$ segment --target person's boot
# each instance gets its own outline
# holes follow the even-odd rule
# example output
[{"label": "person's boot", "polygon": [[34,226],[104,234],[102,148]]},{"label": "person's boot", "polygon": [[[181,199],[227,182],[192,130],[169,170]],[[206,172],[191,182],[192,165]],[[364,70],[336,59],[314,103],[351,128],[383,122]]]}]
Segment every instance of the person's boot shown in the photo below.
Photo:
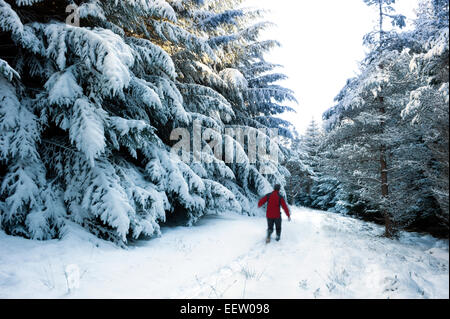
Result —
[{"label": "person's boot", "polygon": [[280,239],[280,235],[277,235],[276,237],[276,241],[279,241]]},{"label": "person's boot", "polygon": [[271,233],[273,232],[267,231],[266,243],[270,243],[271,237]]}]

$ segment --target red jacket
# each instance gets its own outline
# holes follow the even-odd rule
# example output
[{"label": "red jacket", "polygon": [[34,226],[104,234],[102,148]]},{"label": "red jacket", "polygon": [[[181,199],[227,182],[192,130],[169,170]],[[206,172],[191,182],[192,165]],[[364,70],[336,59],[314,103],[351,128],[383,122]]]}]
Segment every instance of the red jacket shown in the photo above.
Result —
[{"label": "red jacket", "polygon": [[272,191],[274,192],[268,194],[259,200],[258,205],[258,207],[260,207],[266,203],[268,200],[267,211],[267,218],[279,218],[281,217],[280,208],[280,204],[284,211],[287,216],[290,217],[289,210],[284,199],[279,193],[279,191]]}]

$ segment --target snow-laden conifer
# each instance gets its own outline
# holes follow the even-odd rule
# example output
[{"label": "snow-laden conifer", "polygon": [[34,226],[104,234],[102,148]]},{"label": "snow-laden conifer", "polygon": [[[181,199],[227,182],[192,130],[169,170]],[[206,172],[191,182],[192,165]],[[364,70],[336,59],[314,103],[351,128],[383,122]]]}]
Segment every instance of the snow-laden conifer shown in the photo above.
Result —
[{"label": "snow-laden conifer", "polygon": [[[74,7],[80,23],[67,23],[69,1],[0,1],[0,30],[5,41],[0,58],[0,136],[1,156],[0,223],[5,232],[43,240],[60,236],[67,220],[73,221],[98,236],[122,245],[133,239],[160,235],[160,223],[181,216],[190,225],[205,214],[223,211],[252,212],[252,200],[268,191],[275,182],[283,183],[287,172],[273,158],[266,162],[274,173],[269,175],[260,172],[260,164],[249,161],[246,145],[234,134],[228,134],[223,130],[229,125],[260,132],[264,143],[270,144],[270,138],[263,130],[268,127],[276,127],[275,123],[257,125],[259,114],[247,107],[258,100],[274,98],[281,104],[284,98],[293,99],[291,92],[266,81],[250,82],[251,78],[243,60],[252,54],[255,64],[260,64],[264,45],[256,46],[259,26],[248,24],[255,12],[236,9],[239,1],[216,2],[147,0],[143,1],[85,1]],[[198,120],[201,124],[200,131],[227,141],[238,162],[228,162],[217,156],[208,141],[200,140],[200,155],[191,150],[190,159],[197,155],[206,160],[197,163],[185,163],[169,149],[174,143],[168,138],[175,127],[191,129]],[[214,41],[215,36],[228,37],[228,48]],[[262,90],[252,98],[248,91]]]}]

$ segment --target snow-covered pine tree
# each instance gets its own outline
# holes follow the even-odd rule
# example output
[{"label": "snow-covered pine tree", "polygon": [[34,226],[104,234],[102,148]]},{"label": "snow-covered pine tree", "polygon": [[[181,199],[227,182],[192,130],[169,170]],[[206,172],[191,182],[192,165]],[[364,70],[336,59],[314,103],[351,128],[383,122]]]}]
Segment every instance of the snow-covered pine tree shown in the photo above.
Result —
[{"label": "snow-covered pine tree", "polygon": [[[242,1],[185,1],[177,3],[176,10],[183,18],[184,25],[192,32],[207,39],[214,52],[214,56],[194,55],[188,51],[180,51],[173,57],[180,75],[178,85],[192,115],[202,121],[203,128],[223,130],[224,126],[229,130],[221,137],[232,145],[232,156],[241,158],[241,163],[230,163],[230,167],[236,179],[236,184],[230,184],[225,180],[221,182],[226,185],[245,202],[245,207],[249,207],[246,198],[255,199],[255,194],[260,195],[267,193],[270,184],[279,183],[283,185],[288,172],[272,160],[251,164],[245,155],[249,153],[248,145],[239,136],[240,131],[266,136],[268,129],[276,128],[281,135],[291,137],[291,124],[278,118],[264,115],[260,112],[253,111],[249,104],[259,105],[263,109],[266,100],[270,100],[270,106],[274,109],[268,115],[281,113],[289,109],[281,104],[285,100],[295,100],[291,91],[279,86],[271,86],[271,83],[286,78],[281,74],[270,74],[275,65],[264,61],[263,54],[269,46],[258,45],[258,35],[269,23],[254,23],[254,17],[261,17],[261,11],[239,7]],[[252,62],[260,66],[251,73],[246,72],[246,66]],[[261,164],[269,167],[274,174],[267,175],[261,174]],[[261,73],[269,73],[256,84],[253,77]],[[205,121],[205,114],[215,121]],[[243,210],[250,213],[249,208]],[[265,143],[269,144],[268,136]],[[210,106],[217,105],[216,109]],[[283,154],[287,151],[282,148]],[[248,52],[253,52],[250,57]]]},{"label": "snow-covered pine tree", "polygon": [[321,134],[319,126],[313,118],[306,129],[306,130],[303,136],[301,136],[299,146],[300,150],[300,162],[308,168],[305,175],[302,171],[301,189],[298,193],[296,200],[300,205],[310,207],[313,200],[312,189],[317,177],[319,162],[320,162],[319,155],[319,149],[321,141]]},{"label": "snow-covered pine tree", "polygon": [[419,6],[418,15],[412,37],[415,41],[417,49],[414,53],[410,62],[410,70],[415,77],[418,84],[416,89],[410,93],[410,99],[402,113],[403,117],[412,123],[411,129],[420,135],[421,142],[424,146],[424,150],[414,159],[414,165],[423,172],[426,177],[429,192],[438,204],[439,208],[425,215],[437,216],[439,222],[448,232],[449,218],[449,118],[449,35],[449,0],[436,0],[434,1],[421,1]]},{"label": "snow-covered pine tree", "polygon": [[310,178],[309,192],[303,196],[306,206],[318,209],[340,213],[348,213],[350,209],[350,205],[347,200],[347,194],[343,191],[339,182],[330,171],[333,167],[332,161],[331,164],[327,147],[325,136],[314,120],[312,120],[306,131],[304,139],[304,146],[307,155],[305,161],[315,174]]},{"label": "snow-covered pine tree", "polygon": [[[287,111],[293,111],[293,109],[285,104],[286,101],[297,102],[292,91],[280,85],[279,81],[285,79],[285,75],[277,71],[278,65],[266,61],[263,55],[275,46],[279,45],[278,41],[269,40],[259,41],[259,33],[272,24],[254,19],[261,14],[258,10],[250,10],[245,19],[242,27],[235,29],[234,33],[242,37],[244,43],[234,42],[223,42],[223,50],[228,53],[232,52],[223,66],[225,70],[232,69],[237,69],[243,76],[247,85],[242,94],[244,102],[239,105],[239,99],[236,100],[236,118],[234,125],[241,127],[251,127],[259,130],[276,129],[281,139],[293,137],[291,133],[293,126],[287,121],[280,119],[277,115]],[[284,167],[269,159],[269,161],[257,163],[267,165],[275,174],[266,175],[272,185],[276,183],[283,185],[289,173]],[[283,157],[288,155],[288,150],[281,146],[279,150],[280,157],[278,161],[283,161]]]},{"label": "snow-covered pine tree", "polygon": [[[71,1],[28,1],[0,0],[0,29],[3,48],[0,55],[0,128],[1,164],[0,225],[7,233],[42,239],[58,237],[67,220],[77,223],[98,236],[123,245],[131,238],[159,235],[159,223],[174,215],[185,215],[190,224],[206,213],[218,208],[249,212],[249,195],[266,191],[272,181],[284,179],[285,169],[278,165],[272,179],[264,177],[254,165],[249,165],[244,149],[231,139],[244,163],[235,168],[211,157],[211,164],[203,167],[189,166],[170,151],[170,133],[174,128],[191,125],[196,118],[210,125],[229,122],[236,114],[234,96],[245,96],[245,82],[238,69],[217,71],[219,88],[189,76],[197,73],[185,71],[196,67],[199,61],[216,63],[221,48],[212,44],[207,35],[191,31],[199,26],[187,23],[179,8],[202,5],[202,1],[164,1],[160,0],[132,1],[81,1],[77,6]],[[66,24],[68,5],[75,7],[81,26]],[[184,68],[180,64],[179,56],[192,57]],[[221,94],[220,88],[225,82],[228,94]],[[231,36],[237,44],[242,34]],[[256,51],[243,47],[242,52]],[[225,27],[223,37],[230,36]],[[239,125],[246,115],[242,111]],[[242,79],[237,87],[235,79]],[[208,148],[202,148],[208,155]]]},{"label": "snow-covered pine tree", "polygon": [[[395,128],[399,120],[397,91],[399,87],[390,76],[390,67],[398,57],[398,53],[392,48],[398,35],[394,31],[388,32],[384,31],[383,22],[387,17],[392,19],[393,25],[404,26],[404,16],[393,14],[391,4],[396,1],[373,0],[375,1],[364,1],[369,5],[377,7],[379,15],[379,25],[377,31],[368,34],[365,38],[365,42],[371,50],[362,66],[361,75],[356,79],[348,82],[346,86],[337,99],[338,104],[333,112],[328,112],[328,116],[333,115],[330,119],[335,122],[333,130],[328,136],[328,143],[334,147],[337,155],[336,162],[339,168],[336,170],[339,180],[350,186],[357,187],[360,197],[376,205],[383,214],[386,228],[386,236],[390,237],[394,235],[394,219],[394,209],[390,208],[390,186],[394,184],[388,180],[388,173],[394,169],[392,163],[388,162],[390,153],[394,146],[393,141],[397,136],[393,136],[391,128]],[[338,113],[338,120],[334,113]]]},{"label": "snow-covered pine tree", "polygon": [[307,194],[307,185],[314,173],[310,166],[305,164],[304,159],[307,156],[302,146],[302,137],[297,137],[299,138],[294,139],[290,147],[290,153],[287,158],[284,164],[289,171],[290,175],[287,179],[287,183],[285,188],[288,202],[292,205],[304,205],[306,204],[300,200]]},{"label": "snow-covered pine tree", "polygon": [[317,166],[317,161],[313,160],[318,154],[320,145],[321,137],[321,132],[319,127],[317,123],[314,118],[312,118],[307,128],[302,140],[304,149],[307,153],[309,157],[307,160],[309,165],[313,168]]},{"label": "snow-covered pine tree", "polygon": [[334,166],[332,156],[327,147],[325,136],[314,119],[313,119],[308,126],[304,135],[294,143],[292,147],[293,151],[289,161],[286,165],[292,175],[288,179],[287,189],[292,201],[299,205],[339,213],[347,213],[352,212],[355,206],[350,197],[342,188],[332,171]]},{"label": "snow-covered pine tree", "polygon": [[[2,178],[2,227],[8,233],[34,238],[58,237],[53,219],[63,217],[79,223],[91,232],[120,244],[126,242],[127,238],[158,234],[159,230],[158,221],[165,219],[165,211],[170,209],[168,198],[177,196],[184,205],[201,207],[203,202],[189,193],[189,186],[184,178],[178,178],[176,183],[170,183],[171,189],[145,179],[145,174],[154,175],[146,163],[161,153],[168,153],[156,132],[158,126],[187,123],[189,118],[183,108],[181,95],[177,92],[174,82],[176,74],[173,63],[167,53],[148,40],[140,39],[127,35],[133,27],[121,18],[147,16],[170,20],[175,19],[174,11],[162,2],[104,1],[85,2],[78,8],[84,27],[73,26],[65,23],[67,1],[58,1],[52,5],[47,1],[2,1],[1,6],[2,35],[9,50],[3,51],[2,57],[20,76],[15,85],[10,84],[5,92],[11,97],[2,97],[14,101],[2,105],[2,126],[7,125],[8,130],[2,130],[2,161],[6,167],[6,173]],[[28,141],[25,150],[18,152],[12,144],[18,138]],[[180,165],[169,170],[180,177],[191,170]],[[165,160],[166,169],[176,164],[176,160]],[[14,116],[21,116],[25,121],[14,120]],[[122,11],[124,15],[114,15],[115,10]],[[54,196],[46,196],[53,187]],[[142,178],[130,179],[133,174]]]},{"label": "snow-covered pine tree", "polygon": [[[355,78],[350,80],[336,99],[336,105],[324,114],[327,130],[327,144],[334,160],[334,173],[348,194],[357,196],[366,206],[366,213],[383,212],[387,236],[393,235],[397,227],[407,227],[422,219],[434,223],[431,217],[439,211],[434,203],[433,186],[428,167],[439,166],[445,176],[446,160],[434,161],[431,148],[426,145],[427,128],[422,131],[412,127],[407,119],[426,112],[420,109],[420,92],[426,77],[428,81],[438,78],[445,78],[445,68],[448,64],[442,56],[436,57],[444,71],[427,73],[431,76],[419,78],[417,73],[421,66],[430,67],[433,63],[421,64],[420,60],[427,51],[422,49],[425,30],[421,28],[411,32],[402,33],[386,32],[381,28],[377,31],[379,43],[368,41],[377,37],[371,36],[365,37],[371,51],[362,65],[361,73]],[[433,88],[436,100],[430,97],[436,105],[443,105],[449,94],[445,90],[445,80],[439,94],[437,88]],[[371,1],[380,9],[380,19],[391,16],[383,9],[383,5],[389,5],[394,2]],[[444,45],[445,39],[436,51],[448,56],[448,44]],[[448,115],[448,107],[439,107],[442,111],[438,113],[443,120]],[[427,121],[429,126],[442,126],[439,118]],[[443,125],[441,140],[445,140],[445,129],[449,125]],[[445,143],[438,148],[445,153]],[[394,24],[402,25],[394,20]],[[429,32],[434,35],[439,33]],[[437,166],[432,165],[438,162]]]},{"label": "snow-covered pine tree", "polygon": [[[374,8],[377,14],[377,24],[372,32],[370,32],[364,36],[364,43],[373,48],[372,53],[369,53],[369,60],[371,55],[376,55],[384,49],[389,49],[397,37],[397,33],[394,27],[402,28],[406,26],[406,18],[404,15],[395,13],[395,10],[393,6],[395,4],[395,0],[363,0],[366,5]],[[390,30],[386,30],[385,21],[390,21],[394,28]]]},{"label": "snow-covered pine tree", "polygon": [[[405,16],[401,15],[393,14],[395,11],[391,5],[395,3],[395,0],[363,0],[367,5],[377,7],[379,16],[378,19],[379,26],[377,32],[379,37],[377,43],[370,40],[370,35],[366,37],[366,44],[371,45],[375,45],[374,56],[369,63],[374,62],[373,59],[378,60],[379,64],[378,65],[381,70],[384,66],[381,58],[379,61],[379,54],[389,48],[386,44],[390,43],[390,39],[396,36],[389,36],[384,29],[384,25],[383,24],[386,18],[390,19],[393,26],[397,26],[401,28],[405,26]],[[381,141],[378,146],[379,150],[380,175],[382,200],[386,200],[389,196],[389,188],[387,160],[386,149],[386,145]],[[380,92],[381,94],[375,97],[379,102],[377,106],[379,111],[380,117],[378,124],[382,133],[384,133],[385,127],[385,121],[384,117],[386,113],[386,109],[384,105],[384,93]],[[386,207],[381,207],[384,216],[385,226],[385,233],[387,237],[392,237],[395,233],[392,223],[392,216]],[[383,82],[374,81],[379,83],[377,83],[379,91],[382,91]]]},{"label": "snow-covered pine tree", "polygon": [[[368,204],[367,213],[376,212],[382,212],[384,221],[387,226],[386,235],[390,236],[394,235],[395,227],[405,226],[415,218],[407,208],[408,198],[413,190],[407,186],[417,185],[414,181],[420,174],[414,170],[409,161],[405,160],[420,149],[411,131],[405,129],[405,122],[401,117],[401,110],[407,98],[407,92],[413,87],[412,79],[408,75],[406,62],[409,57],[408,52],[389,51],[385,50],[380,56],[383,62],[383,71],[375,64],[370,64],[362,70],[361,74],[356,81],[352,81],[341,93],[337,101],[339,112],[339,120],[334,123],[332,129],[327,136],[327,143],[336,167],[333,171],[338,179],[350,194],[356,192],[356,196]],[[390,176],[389,188],[382,187]],[[386,170],[385,174],[381,174],[382,170]],[[383,106],[383,112],[379,111]],[[377,94],[382,94],[382,98]]]}]

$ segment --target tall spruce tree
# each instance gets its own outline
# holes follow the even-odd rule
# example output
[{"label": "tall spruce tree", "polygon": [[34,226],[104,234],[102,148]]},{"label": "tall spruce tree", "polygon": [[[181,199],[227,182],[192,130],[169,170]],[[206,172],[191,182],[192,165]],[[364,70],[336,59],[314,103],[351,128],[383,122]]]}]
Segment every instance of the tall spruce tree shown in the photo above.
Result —
[{"label": "tall spruce tree", "polygon": [[[371,50],[363,64],[361,75],[355,80],[349,82],[338,98],[338,109],[342,110],[336,129],[330,136],[330,141],[338,144],[336,151],[342,154],[339,155],[342,178],[352,176],[346,183],[358,185],[360,195],[376,204],[383,213],[386,230],[385,234],[389,237],[394,236],[393,217],[393,209],[390,209],[390,201],[388,173],[390,169],[388,161],[389,145],[389,128],[395,126],[396,120],[392,115],[396,112],[394,106],[390,106],[386,97],[390,94],[395,94],[396,86],[394,86],[386,70],[393,51],[392,44],[398,36],[395,31],[387,32],[384,28],[384,21],[389,18],[394,26],[402,27],[405,25],[404,16],[395,14],[392,5],[395,0],[363,0],[367,5],[377,7],[379,27],[365,37],[365,43]],[[350,170],[354,171],[348,176]]]},{"label": "tall spruce tree", "polygon": [[288,163],[288,168],[291,174],[288,180],[287,187],[291,196],[293,197],[292,202],[304,206],[332,212],[345,214],[352,212],[355,208],[355,200],[351,198],[348,193],[344,191],[339,181],[334,175],[332,170],[335,166],[333,155],[328,149],[326,136],[314,119],[312,119],[304,134],[293,147],[297,149],[297,156],[292,158]]},{"label": "tall spruce tree", "polygon": [[306,130],[305,134],[301,138],[301,142],[300,147],[302,151],[301,158],[302,163],[308,167],[309,174],[304,176],[300,185],[302,185],[302,191],[298,194],[297,200],[301,205],[308,206],[312,206],[313,198],[312,188],[313,188],[318,176],[318,169],[320,164],[319,151],[321,140],[321,133],[316,121],[312,119]]},{"label": "tall spruce tree", "polygon": [[415,22],[415,27],[412,36],[416,44],[416,49],[410,60],[410,70],[417,82],[417,88],[411,92],[409,101],[401,115],[413,125],[410,129],[420,135],[423,151],[414,159],[413,163],[425,176],[427,183],[429,196],[435,200],[439,207],[432,212],[426,212],[428,216],[437,217],[441,225],[448,230],[449,218],[449,109],[449,28],[449,0],[436,0],[432,1],[421,1],[418,10],[418,16]]},{"label": "tall spruce tree", "polygon": [[303,147],[302,138],[301,136],[294,139],[290,145],[291,151],[287,157],[285,165],[291,175],[287,179],[286,192],[288,202],[292,205],[301,205],[308,206],[303,200],[308,193],[308,186],[312,177],[314,175],[314,171],[305,163],[304,159],[308,157]]},{"label": "tall spruce tree", "polygon": [[[437,176],[448,174],[448,160],[444,158],[448,149],[448,124],[444,124],[448,116],[448,60],[448,19],[439,20],[432,12],[437,12],[436,8],[448,9],[448,1],[424,1],[417,21],[415,30],[401,33],[383,30],[383,24],[386,18],[392,18],[393,25],[402,26],[404,18],[393,13],[392,1],[365,1],[378,8],[380,24],[377,31],[369,34],[364,41],[371,50],[363,62],[359,76],[349,80],[336,99],[336,105],[324,114],[327,131],[327,142],[333,174],[339,181],[349,195],[354,196],[364,205],[366,214],[381,213],[386,227],[386,236],[392,236],[400,228],[415,227],[422,230],[443,227],[448,229],[448,214],[444,204],[435,204],[448,196],[448,184]],[[425,105],[434,109],[436,117],[428,116]],[[424,17],[433,15],[434,23]],[[441,227],[436,222],[436,217],[441,218]]]}]

